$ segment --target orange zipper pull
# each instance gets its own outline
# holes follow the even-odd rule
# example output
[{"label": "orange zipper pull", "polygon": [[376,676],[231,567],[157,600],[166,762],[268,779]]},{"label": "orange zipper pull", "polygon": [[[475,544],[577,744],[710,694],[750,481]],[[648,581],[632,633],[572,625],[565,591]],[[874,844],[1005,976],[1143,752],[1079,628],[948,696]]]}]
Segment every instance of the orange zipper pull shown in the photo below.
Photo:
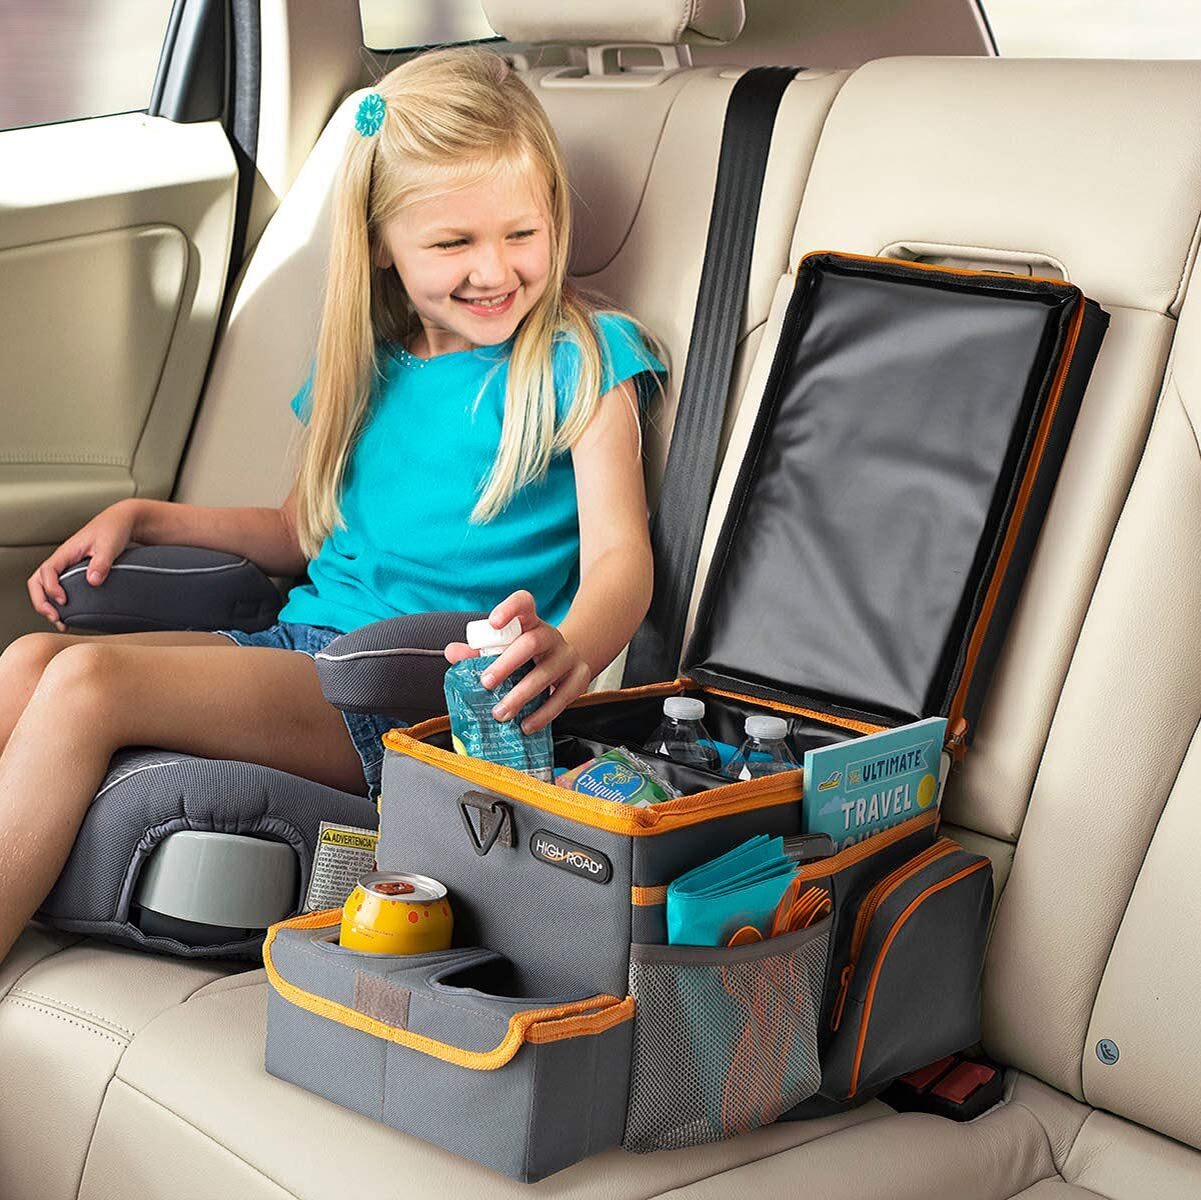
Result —
[{"label": "orange zipper pull", "polygon": [[961,763],[966,751],[966,738],[968,730],[968,723],[963,717],[959,717],[950,728],[950,734],[945,745],[955,764]]},{"label": "orange zipper pull", "polygon": [[840,1025],[852,975],[852,964],[848,963],[842,970],[840,977],[840,990],[831,1017],[831,1031],[837,1031]]}]

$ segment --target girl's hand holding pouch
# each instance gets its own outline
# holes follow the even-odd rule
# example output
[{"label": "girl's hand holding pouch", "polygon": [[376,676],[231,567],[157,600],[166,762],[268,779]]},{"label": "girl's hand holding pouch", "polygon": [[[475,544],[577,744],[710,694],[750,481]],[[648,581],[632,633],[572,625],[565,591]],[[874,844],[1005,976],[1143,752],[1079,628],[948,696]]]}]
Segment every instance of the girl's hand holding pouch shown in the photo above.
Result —
[{"label": "girl's hand holding pouch", "polygon": [[[533,698],[546,689],[551,688],[551,697],[522,724],[523,733],[533,733],[549,724],[573,701],[586,691],[592,675],[591,668],[556,628],[544,622],[537,614],[533,596],[525,589],[510,595],[493,609],[488,619],[493,628],[500,629],[517,616],[523,633],[496,660],[494,666],[480,679],[486,687],[493,688],[526,662],[533,660],[536,665],[493,710],[493,716],[500,721],[508,720]],[[445,657],[452,664],[477,655],[477,651],[460,641],[445,647]]]}]

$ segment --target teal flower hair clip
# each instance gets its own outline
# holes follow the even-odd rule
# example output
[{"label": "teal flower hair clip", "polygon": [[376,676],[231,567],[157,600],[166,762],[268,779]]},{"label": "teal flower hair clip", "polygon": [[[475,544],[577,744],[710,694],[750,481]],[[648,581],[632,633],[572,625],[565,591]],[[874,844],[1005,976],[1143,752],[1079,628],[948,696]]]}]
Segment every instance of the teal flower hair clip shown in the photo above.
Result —
[{"label": "teal flower hair clip", "polygon": [[370,137],[376,135],[382,126],[386,115],[386,107],[384,99],[379,92],[371,92],[364,97],[358,107],[355,120],[355,128],[359,134],[365,137]]}]

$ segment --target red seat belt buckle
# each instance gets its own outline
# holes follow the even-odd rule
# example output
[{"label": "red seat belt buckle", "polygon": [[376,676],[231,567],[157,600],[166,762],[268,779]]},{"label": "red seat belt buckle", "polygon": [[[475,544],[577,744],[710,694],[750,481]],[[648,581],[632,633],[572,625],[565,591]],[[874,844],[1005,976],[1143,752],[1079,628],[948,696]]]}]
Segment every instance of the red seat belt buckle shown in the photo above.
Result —
[{"label": "red seat belt buckle", "polygon": [[998,1065],[984,1059],[970,1059],[958,1054],[946,1057],[899,1078],[881,1095],[881,1099],[899,1111],[920,1111],[942,1116],[960,1122],[974,1119],[1000,1101],[1004,1091],[1004,1072]]}]

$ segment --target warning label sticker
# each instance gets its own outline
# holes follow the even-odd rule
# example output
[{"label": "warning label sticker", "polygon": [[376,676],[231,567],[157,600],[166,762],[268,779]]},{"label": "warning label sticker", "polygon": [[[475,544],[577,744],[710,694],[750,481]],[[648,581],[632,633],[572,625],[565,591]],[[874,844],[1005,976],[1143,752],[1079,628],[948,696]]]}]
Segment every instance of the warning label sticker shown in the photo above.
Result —
[{"label": "warning label sticker", "polygon": [[379,834],[373,830],[321,822],[318,839],[304,911],[314,911],[342,906],[360,878],[375,869],[375,855]]}]

